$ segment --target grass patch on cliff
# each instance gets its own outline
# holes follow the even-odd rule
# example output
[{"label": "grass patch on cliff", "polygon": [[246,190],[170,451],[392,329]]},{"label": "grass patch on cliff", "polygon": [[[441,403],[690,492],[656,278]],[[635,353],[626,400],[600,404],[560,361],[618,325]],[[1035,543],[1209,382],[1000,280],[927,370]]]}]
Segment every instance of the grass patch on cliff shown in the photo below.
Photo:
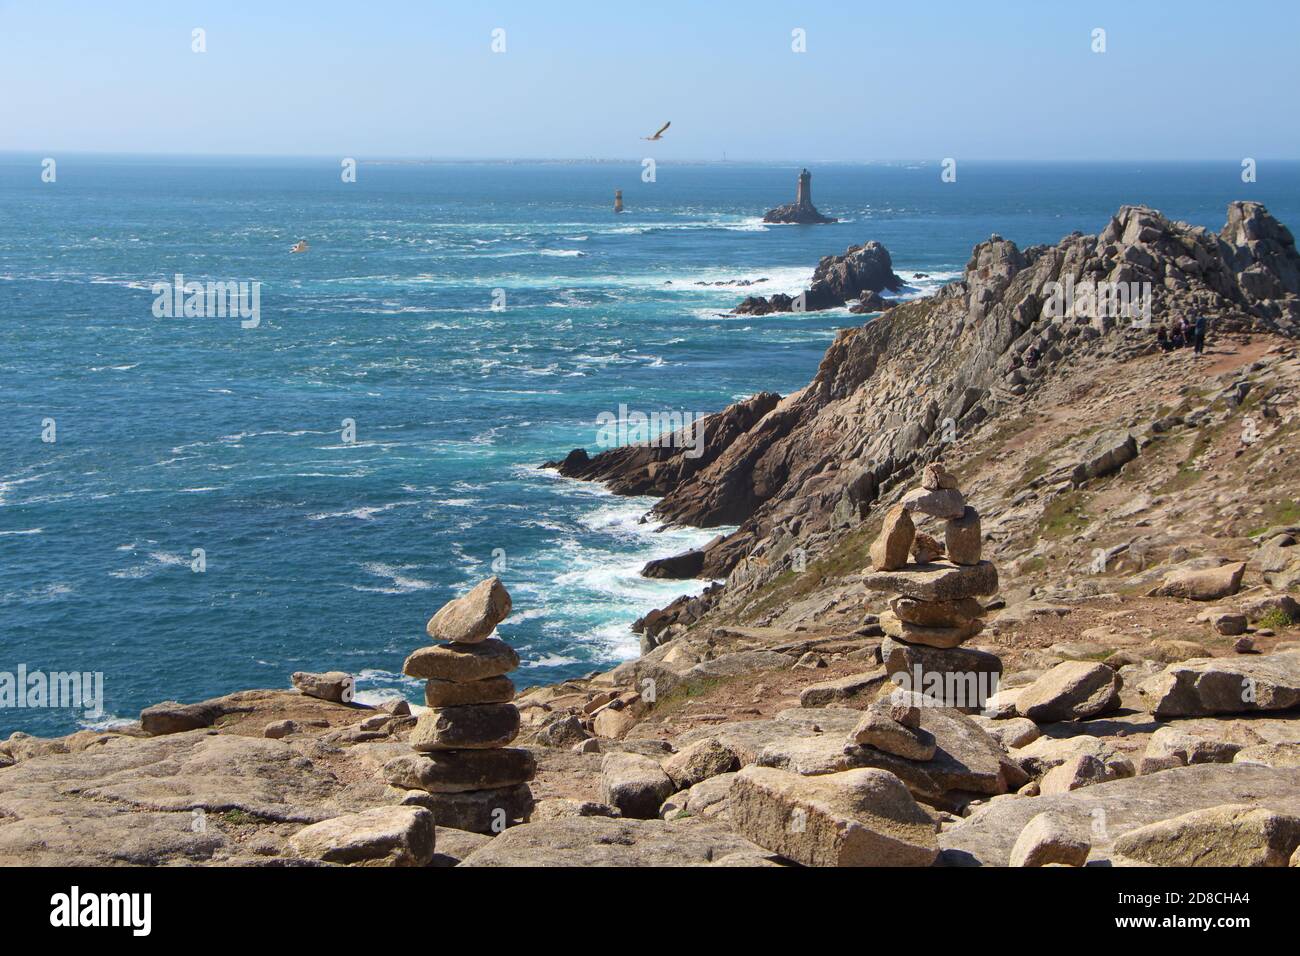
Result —
[{"label": "grass patch on cliff", "polygon": [[977,454],[953,468],[954,473],[963,485],[976,478],[990,460],[1006,450],[1005,445],[1013,438],[1038,424],[1037,416],[1022,415],[1000,424],[987,435],[979,439],[984,446]]},{"label": "grass patch on cliff", "polygon": [[1051,540],[1078,533],[1088,526],[1089,521],[1082,494],[1077,491],[1071,491],[1057,496],[1047,503],[1040,520],[1039,529],[1039,537]]},{"label": "grass patch on cliff", "polygon": [[1254,537],[1265,533],[1275,527],[1300,523],[1300,502],[1291,501],[1275,502],[1264,506],[1263,523],[1256,528],[1247,532],[1247,537]]},{"label": "grass patch on cliff", "polygon": [[666,715],[679,710],[689,702],[695,699],[709,696],[712,692],[735,678],[709,677],[691,681],[680,685],[660,698],[653,707],[652,712],[655,716]]},{"label": "grass patch on cliff", "polygon": [[1185,490],[1195,485],[1203,477],[1203,473],[1196,469],[1181,464],[1177,472],[1157,489],[1158,494],[1169,494]]},{"label": "grass patch on cliff", "polygon": [[1048,466],[1048,457],[1047,452],[1031,457],[1027,462],[1017,482],[1018,488],[1025,488],[1032,482],[1046,473]]},{"label": "grass patch on cliff", "polygon": [[861,572],[868,562],[868,551],[870,544],[880,529],[881,517],[874,513],[868,519],[846,534],[824,555],[810,558],[803,573],[787,570],[761,589],[755,601],[747,605],[736,614],[737,619],[749,622],[761,620],[765,614],[818,590],[828,581],[842,579]]},{"label": "grass patch on cliff", "polygon": [[1275,631],[1291,627],[1296,623],[1286,611],[1281,608],[1272,608],[1256,622],[1258,627],[1276,630]]},{"label": "grass patch on cliff", "polygon": [[222,822],[229,825],[251,825],[271,822],[241,809],[232,809],[225,811],[221,811],[218,815]]},{"label": "grass patch on cliff", "polygon": [[1194,435],[1182,460],[1178,463],[1173,475],[1164,481],[1156,490],[1158,494],[1168,494],[1187,489],[1200,481],[1204,473],[1193,464],[1213,445],[1218,428],[1203,427]]},{"label": "grass patch on cliff", "polygon": [[1071,444],[1082,440],[1105,428],[1105,423],[1099,423],[1085,429],[1057,438],[1041,452],[1028,458],[1016,484],[1017,488],[1026,488],[1034,481],[1047,474],[1052,465],[1062,459],[1060,450]]}]

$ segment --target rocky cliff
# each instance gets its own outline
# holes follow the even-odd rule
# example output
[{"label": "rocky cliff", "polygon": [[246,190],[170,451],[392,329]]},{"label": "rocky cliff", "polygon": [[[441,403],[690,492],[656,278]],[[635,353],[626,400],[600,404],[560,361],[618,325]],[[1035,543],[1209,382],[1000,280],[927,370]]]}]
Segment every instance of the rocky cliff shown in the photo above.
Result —
[{"label": "rocky cliff", "polygon": [[[740,529],[712,548],[701,577],[729,576],[728,592],[751,590],[786,568],[792,549],[821,550],[830,538],[861,521],[873,504],[991,416],[1013,415],[1025,396],[1051,377],[1062,362],[1111,365],[1157,349],[1155,329],[1173,318],[1206,314],[1217,331],[1255,330],[1300,335],[1300,259],[1290,232],[1257,203],[1235,202],[1220,233],[1169,220],[1148,207],[1124,206],[1097,236],[1072,234],[1055,246],[1022,249],[997,235],[975,247],[962,277],[931,298],[900,304],[880,319],[839,333],[809,386],[782,399],[767,393],[719,413],[707,455],[688,466],[676,449],[610,451],[575,466],[576,451],[560,470],[566,475],[604,480],[616,491],[662,494],[653,512],[671,522],[708,527],[739,523]],[[1062,288],[1086,289],[1089,282],[1149,290],[1150,317],[1107,314],[1081,294],[1064,302]],[[819,274],[840,275],[843,269],[819,267]]]}]

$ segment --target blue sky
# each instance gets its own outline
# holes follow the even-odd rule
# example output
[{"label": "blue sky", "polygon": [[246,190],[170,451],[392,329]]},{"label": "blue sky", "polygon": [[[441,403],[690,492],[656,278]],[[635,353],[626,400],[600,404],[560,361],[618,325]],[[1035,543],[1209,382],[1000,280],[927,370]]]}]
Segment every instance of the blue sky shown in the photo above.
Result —
[{"label": "blue sky", "polygon": [[[0,0],[0,150],[407,157],[613,158],[802,160],[963,159],[1175,159],[1300,157],[1300,4],[1294,0],[1071,2],[1057,0],[766,2],[440,2],[304,0]],[[674,124],[660,144],[639,141],[667,119]],[[207,53],[191,52],[191,30],[206,29]],[[806,30],[807,53],[791,52],[791,30]],[[491,31],[505,29],[506,53],[491,53]],[[1106,53],[1092,53],[1092,30],[1106,29]]]}]

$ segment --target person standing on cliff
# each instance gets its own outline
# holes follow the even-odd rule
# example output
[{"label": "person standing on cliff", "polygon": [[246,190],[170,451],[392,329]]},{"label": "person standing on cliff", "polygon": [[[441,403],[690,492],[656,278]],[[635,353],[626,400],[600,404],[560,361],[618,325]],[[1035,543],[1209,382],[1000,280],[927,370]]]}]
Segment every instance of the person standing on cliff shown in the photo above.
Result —
[{"label": "person standing on cliff", "polygon": [[1207,320],[1204,314],[1198,314],[1195,320],[1194,327],[1194,354],[1199,355],[1203,354],[1205,337],[1207,328]]}]

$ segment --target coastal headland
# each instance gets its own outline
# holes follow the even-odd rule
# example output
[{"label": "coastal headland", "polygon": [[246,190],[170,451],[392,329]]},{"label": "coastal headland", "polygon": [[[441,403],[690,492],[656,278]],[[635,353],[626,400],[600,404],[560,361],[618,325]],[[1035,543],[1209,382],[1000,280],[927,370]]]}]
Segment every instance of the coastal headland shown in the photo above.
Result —
[{"label": "coastal headland", "polygon": [[[671,524],[737,529],[646,573],[709,580],[705,593],[647,612],[638,624],[643,654],[604,673],[514,692],[515,652],[490,634],[512,603],[491,580],[435,615],[424,638],[413,620],[408,671],[430,681],[429,709],[355,704],[349,673],[295,674],[289,687],[146,708],[138,725],[47,739],[15,734],[0,743],[0,864],[673,865],[787,866],[1297,865],[1300,842],[1300,626],[1300,261],[1291,232],[1258,203],[1232,202],[1217,233],[1126,205],[1095,233],[1024,249],[997,235],[976,246],[961,278],[927,298],[899,302],[836,336],[811,382],[791,395],[759,392],[704,419],[692,441],[571,453],[552,464],[565,476],[659,499],[653,514]],[[886,249],[869,241],[819,267],[812,286],[849,303],[893,289]],[[1172,347],[1160,330],[1204,318],[1204,348]],[[1077,290],[1109,285],[1141,290],[1149,309]],[[946,686],[975,687],[975,699],[947,697]]]}]

